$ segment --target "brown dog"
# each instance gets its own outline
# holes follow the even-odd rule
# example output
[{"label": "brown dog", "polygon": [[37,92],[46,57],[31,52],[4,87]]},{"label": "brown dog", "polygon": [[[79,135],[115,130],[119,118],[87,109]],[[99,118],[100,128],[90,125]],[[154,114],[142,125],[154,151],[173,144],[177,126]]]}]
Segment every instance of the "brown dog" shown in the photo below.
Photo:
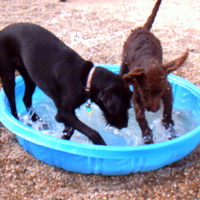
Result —
[{"label": "brown dog", "polygon": [[146,144],[153,143],[153,137],[152,130],[149,128],[148,123],[145,117],[145,110],[155,112],[159,110],[161,101],[162,100],[164,108],[163,114],[163,118],[162,122],[165,128],[171,130],[171,137],[175,137],[175,133],[173,129],[174,123],[172,119],[172,89],[170,84],[167,80],[167,75],[174,70],[175,70],[183,63],[187,56],[188,50],[180,57],[166,64],[163,64],[162,49],[160,41],[150,32],[153,23],[161,2],[161,0],[158,0],[156,3],[152,12],[144,26],[136,29],[132,31],[124,45],[123,54],[123,59],[120,71],[120,74],[126,82],[134,87],[134,91],[133,95],[132,100],[134,104],[134,108],[136,115],[136,119],[141,129],[144,143]]}]

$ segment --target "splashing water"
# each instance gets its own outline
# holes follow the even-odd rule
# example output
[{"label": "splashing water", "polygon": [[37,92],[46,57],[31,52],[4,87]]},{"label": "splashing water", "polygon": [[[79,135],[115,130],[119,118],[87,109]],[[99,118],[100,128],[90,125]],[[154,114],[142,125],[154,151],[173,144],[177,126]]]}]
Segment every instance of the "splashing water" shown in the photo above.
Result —
[{"label": "splashing water", "polygon": [[[107,126],[105,120],[101,111],[97,105],[93,103],[91,106],[92,112],[88,113],[86,110],[86,104],[83,104],[80,108],[76,110],[76,114],[79,119],[90,127],[94,129],[100,133],[102,137],[105,141],[107,145],[112,146],[137,146],[143,144],[142,138],[141,131],[135,119],[136,118],[132,107],[129,111],[129,120],[128,127],[123,129],[119,130],[113,127]],[[54,105],[53,101],[50,99],[46,99],[39,102],[37,102],[33,109],[33,110],[25,112],[20,115],[20,119],[24,124],[28,125],[37,130],[41,131],[42,133],[50,135],[54,137],[61,138],[63,134],[64,124],[56,122],[55,117],[57,110]],[[177,133],[177,137],[185,134],[193,129],[198,126],[197,120],[190,112],[190,111],[178,109],[174,109],[172,116],[175,124],[174,128]],[[169,140],[170,133],[163,127],[161,122],[162,118],[162,108],[156,113],[146,112],[146,117],[148,121],[150,128],[153,130],[154,140],[155,143],[161,142]],[[86,136],[79,132],[75,131],[71,139],[71,141],[83,143],[88,144],[93,144]],[[42,121],[32,122],[30,114],[32,111],[36,112],[43,120]]]}]

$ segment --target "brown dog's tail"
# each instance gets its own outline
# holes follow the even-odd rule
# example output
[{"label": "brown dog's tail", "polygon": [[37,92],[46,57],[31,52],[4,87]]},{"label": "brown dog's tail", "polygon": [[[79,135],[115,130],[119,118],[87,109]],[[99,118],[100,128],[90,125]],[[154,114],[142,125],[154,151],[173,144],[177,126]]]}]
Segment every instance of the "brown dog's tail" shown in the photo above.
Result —
[{"label": "brown dog's tail", "polygon": [[153,9],[151,14],[148,18],[146,22],[143,27],[144,29],[149,30],[150,30],[154,21],[158,10],[162,0],[157,0],[157,1]]}]

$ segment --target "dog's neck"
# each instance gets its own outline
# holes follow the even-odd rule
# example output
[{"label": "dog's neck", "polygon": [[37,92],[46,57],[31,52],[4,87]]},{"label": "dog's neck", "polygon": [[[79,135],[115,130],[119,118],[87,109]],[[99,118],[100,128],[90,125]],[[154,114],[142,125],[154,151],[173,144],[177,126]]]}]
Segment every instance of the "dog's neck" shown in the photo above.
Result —
[{"label": "dog's neck", "polygon": [[88,75],[87,81],[86,84],[85,91],[89,99],[91,88],[91,86],[92,78],[96,69],[96,67],[93,67],[90,71]]}]

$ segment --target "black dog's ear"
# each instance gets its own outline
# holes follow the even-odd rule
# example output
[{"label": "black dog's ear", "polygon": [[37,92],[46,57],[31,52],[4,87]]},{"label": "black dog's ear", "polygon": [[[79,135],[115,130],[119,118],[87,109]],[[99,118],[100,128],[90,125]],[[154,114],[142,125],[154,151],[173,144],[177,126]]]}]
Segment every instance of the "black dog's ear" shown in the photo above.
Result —
[{"label": "black dog's ear", "polygon": [[100,96],[100,100],[101,100],[105,107],[108,111],[110,114],[114,114],[119,113],[120,107],[121,106],[120,97],[118,96],[113,92],[109,91],[109,89],[105,89],[105,90],[101,92]]}]

